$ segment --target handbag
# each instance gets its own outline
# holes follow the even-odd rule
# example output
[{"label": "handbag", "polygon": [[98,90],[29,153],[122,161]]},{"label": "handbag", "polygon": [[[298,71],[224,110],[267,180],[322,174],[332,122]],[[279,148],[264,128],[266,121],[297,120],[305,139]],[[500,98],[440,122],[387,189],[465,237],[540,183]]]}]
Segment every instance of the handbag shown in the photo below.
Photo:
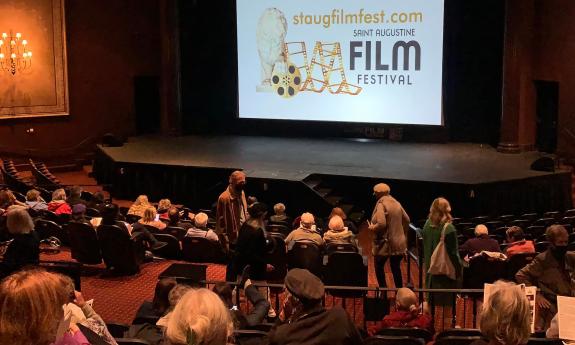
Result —
[{"label": "handbag", "polygon": [[431,257],[429,266],[428,273],[434,275],[444,275],[453,280],[456,280],[456,271],[447,251],[445,243],[445,233],[448,223],[445,223],[442,230],[441,234],[440,241],[436,247]]}]

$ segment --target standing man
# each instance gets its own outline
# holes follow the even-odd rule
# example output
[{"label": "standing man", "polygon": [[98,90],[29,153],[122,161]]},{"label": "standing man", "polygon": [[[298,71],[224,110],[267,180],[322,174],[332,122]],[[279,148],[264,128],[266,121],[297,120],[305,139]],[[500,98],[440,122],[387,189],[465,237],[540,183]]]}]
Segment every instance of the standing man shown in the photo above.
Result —
[{"label": "standing man", "polygon": [[247,219],[247,204],[244,189],[246,185],[246,175],[241,171],[234,171],[229,178],[229,186],[218,198],[216,217],[216,233],[224,235],[225,239],[224,243],[226,246],[236,241],[238,234],[240,228]]},{"label": "standing man", "polygon": [[407,250],[407,231],[411,220],[399,202],[390,195],[390,188],[387,184],[379,183],[372,188],[377,201],[371,217],[371,221],[368,220],[369,229],[375,234],[372,250],[374,258],[376,276],[380,287],[386,287],[385,273],[384,269],[385,263],[389,257],[395,285],[398,289],[403,286],[401,268],[401,261]]}]

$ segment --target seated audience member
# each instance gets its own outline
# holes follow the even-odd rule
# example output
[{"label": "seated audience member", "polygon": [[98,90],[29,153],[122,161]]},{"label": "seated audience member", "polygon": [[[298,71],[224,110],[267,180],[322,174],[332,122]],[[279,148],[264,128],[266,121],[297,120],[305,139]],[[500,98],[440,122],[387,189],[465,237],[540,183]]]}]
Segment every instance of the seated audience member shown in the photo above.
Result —
[{"label": "seated audience member", "polygon": [[216,233],[212,230],[207,228],[208,218],[207,214],[201,212],[195,215],[194,222],[194,226],[189,228],[186,235],[188,237],[199,237],[206,238],[209,240],[217,242],[219,239]]},{"label": "seated audience member", "polygon": [[347,216],[345,212],[339,207],[334,207],[328,218],[328,223],[334,215],[335,217],[336,215],[341,217],[344,223],[344,224],[348,229],[350,231],[354,234],[358,234],[358,230],[357,228],[353,222],[347,219]]},{"label": "seated audience member", "polygon": [[279,223],[277,222],[286,223],[290,227],[293,221],[290,217],[286,215],[286,208],[284,204],[282,203],[276,203],[273,208],[274,211],[274,215],[270,216],[269,220],[273,223]]},{"label": "seated audience member", "polygon": [[[428,330],[432,334],[434,334],[434,327],[431,315],[424,313],[420,313],[416,294],[411,290],[407,288],[399,288],[395,297],[396,303],[396,311],[395,311],[384,317],[381,328],[391,328],[395,327],[406,328],[414,328],[414,327]],[[375,330],[374,334],[378,332]]]},{"label": "seated audience member", "polygon": [[47,210],[47,204],[43,199],[40,194],[40,192],[34,189],[32,189],[27,192],[26,197],[26,205],[31,209],[37,211]]},{"label": "seated audience member", "polygon": [[180,211],[175,207],[171,207],[168,212],[168,224],[166,225],[173,227],[180,227],[185,229],[189,227],[189,223],[180,221],[181,220]]},{"label": "seated audience member", "polygon": [[143,216],[137,223],[133,224],[134,228],[139,228],[144,227],[143,225],[153,226],[159,230],[163,230],[165,229],[167,225],[163,222],[158,219],[159,218],[156,212],[156,210],[153,206],[149,206],[144,212]]},{"label": "seated audience member", "polygon": [[224,304],[229,310],[235,329],[245,329],[262,323],[264,319],[268,314],[271,305],[252,283],[248,276],[249,269],[243,271],[245,273],[239,283],[238,287],[244,289],[247,300],[253,305],[249,314],[244,314],[233,302],[233,290],[231,286],[224,282],[216,283],[212,291],[216,293],[222,300]]},{"label": "seated audience member", "polygon": [[144,226],[136,227],[132,228],[131,224],[118,220],[119,211],[118,213],[118,206],[115,204],[106,204],[102,210],[102,216],[101,225],[113,225],[117,226],[126,231],[129,235],[134,236],[140,236],[143,241],[147,242],[150,247],[150,249],[155,250],[162,248],[168,244],[166,242],[158,241]]},{"label": "seated audience member", "polygon": [[165,334],[167,339],[171,345],[187,345],[191,344],[204,345],[227,345],[229,337],[233,335],[233,324],[229,312],[217,295],[208,289],[203,288],[199,289],[191,289],[180,299],[173,311],[169,319]]},{"label": "seated audience member", "polygon": [[[62,275],[35,269],[36,270],[23,270],[8,277],[0,283],[0,304],[2,308],[0,312],[0,344],[23,345],[85,345],[90,343],[77,325],[68,325],[68,321],[64,319],[64,306],[70,302],[71,296],[68,287],[68,280]],[[84,312],[91,312],[84,303],[83,298],[80,294],[75,294],[73,302],[79,306]],[[105,324],[101,324],[102,328],[106,328]]]},{"label": "seated audience member", "polygon": [[165,312],[163,316],[157,321],[156,325],[164,328],[167,327],[169,319],[175,307],[183,295],[189,291],[192,287],[188,285],[182,284],[178,284],[171,289],[168,295],[169,308]]},{"label": "seated audience member", "polygon": [[253,196],[248,196],[246,200],[247,204],[248,207],[254,204],[254,203],[258,202],[258,201],[257,197]]},{"label": "seated audience member", "polygon": [[34,229],[34,224],[32,219],[26,209],[22,208],[12,208],[7,213],[7,228],[9,233],[13,236],[13,240],[8,246],[4,255],[3,266],[7,273],[17,270],[27,265],[37,265],[39,262],[39,251],[40,241],[38,236]]},{"label": "seated audience member", "polygon": [[480,330],[487,341],[483,340],[478,340],[472,343],[472,345],[499,344],[506,345],[519,345],[526,344],[531,334],[530,325],[531,316],[529,303],[521,287],[512,283],[500,281],[496,282],[488,299],[483,305],[480,320]]},{"label": "seated audience member", "polygon": [[[95,311],[89,303],[86,303],[85,299],[81,292],[75,291],[74,283],[70,277],[66,276],[61,276],[65,284],[71,300],[63,306],[65,318],[70,320],[70,328],[78,328],[83,332],[86,330],[92,334],[84,333],[92,345],[93,344],[102,344],[117,345],[117,343],[113,336],[108,331],[106,324],[100,316]],[[94,335],[98,338],[94,339]],[[95,340],[95,342],[90,341]]]},{"label": "seated audience member", "polygon": [[83,223],[89,224],[92,225],[89,220],[85,218],[86,211],[86,207],[84,204],[78,203],[72,207],[72,214],[70,220],[74,222]]},{"label": "seated audience member", "polygon": [[538,287],[538,294],[536,300],[539,310],[535,325],[536,331],[541,330],[546,330],[549,326],[551,320],[557,312],[557,305],[556,296],[575,296],[575,288],[571,276],[575,270],[575,253],[567,251],[568,239],[569,238],[567,230],[562,225],[552,225],[546,229],[546,235],[550,243],[550,245],[546,251],[536,256],[532,262],[517,272],[515,278],[518,283],[523,283],[529,286],[534,286]]},{"label": "seated audience member", "polygon": [[66,202],[72,207],[77,204],[81,204],[86,205],[86,201],[82,199],[81,200],[82,191],[83,191],[81,187],[77,186],[74,186],[70,188],[69,192],[70,196],[66,199]]},{"label": "seated audience member", "polygon": [[264,222],[267,212],[267,206],[262,203],[256,202],[248,208],[249,219],[240,228],[236,245],[236,256],[234,264],[234,270],[236,274],[241,273],[248,264],[250,267],[250,273],[253,280],[260,281],[264,281],[266,276],[266,271],[273,271],[273,266],[266,263],[266,255],[267,251],[266,247],[265,226]]},{"label": "seated audience member", "polygon": [[99,211],[101,211],[101,209],[105,203],[105,196],[104,192],[100,191],[98,191],[93,194],[93,196],[91,200],[87,202],[86,206],[89,208],[95,209]]},{"label": "seated audience member", "polygon": [[330,220],[328,226],[329,230],[324,233],[323,238],[326,244],[334,243],[337,244],[344,244],[346,243],[355,244],[354,237],[353,233],[346,228],[343,220],[340,216],[334,215]]},{"label": "seated audience member", "polygon": [[304,213],[300,218],[300,227],[294,230],[286,237],[285,242],[289,249],[291,242],[305,241],[312,242],[320,246],[324,246],[324,241],[320,234],[316,230],[314,216],[310,213]]},{"label": "seated audience member", "polygon": [[345,310],[339,306],[335,306],[329,310],[322,306],[322,299],[324,295],[324,286],[321,280],[307,270],[294,268],[288,272],[285,278],[286,296],[279,316],[279,320],[269,333],[269,345],[284,344],[306,344],[310,345],[321,344],[342,344],[357,345],[361,344],[362,340],[354,324]]},{"label": "seated audience member", "polygon": [[143,217],[144,213],[145,210],[152,205],[149,203],[148,198],[146,195],[139,195],[135,201],[131,206],[129,209],[127,214],[130,214],[138,216]]},{"label": "seated audience member", "polygon": [[16,206],[25,207],[29,207],[24,203],[18,201],[12,192],[12,191],[6,189],[4,190],[0,190],[0,214],[3,214],[8,211],[9,208]]},{"label": "seated audience member", "polygon": [[526,240],[523,230],[517,226],[511,226],[506,231],[506,240],[509,245],[507,247],[505,253],[508,257],[520,253],[535,253],[535,249],[533,241]]},{"label": "seated audience member", "polygon": [[64,189],[56,189],[52,194],[52,199],[47,205],[48,210],[57,214],[71,214],[72,210],[70,206],[66,201],[66,194]]},{"label": "seated audience member", "polygon": [[169,210],[172,206],[171,201],[168,199],[161,199],[158,204],[157,212],[161,220],[162,219],[168,220],[169,219],[168,212]]},{"label": "seated audience member", "polygon": [[480,224],[475,227],[475,238],[469,239],[459,248],[459,251],[467,253],[468,256],[473,256],[483,251],[496,252],[500,252],[499,243],[495,240],[489,237],[487,226]]}]

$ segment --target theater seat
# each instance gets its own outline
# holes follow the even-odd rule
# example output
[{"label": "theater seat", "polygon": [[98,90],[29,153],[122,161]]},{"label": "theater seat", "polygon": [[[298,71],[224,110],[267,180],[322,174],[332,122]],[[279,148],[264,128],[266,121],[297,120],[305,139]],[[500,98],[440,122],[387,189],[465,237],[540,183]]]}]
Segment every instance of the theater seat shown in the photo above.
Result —
[{"label": "theater seat", "polygon": [[476,341],[483,339],[483,337],[481,336],[447,336],[437,339],[436,337],[435,345],[468,345]]},{"label": "theater seat", "polygon": [[154,254],[158,256],[163,258],[176,260],[180,259],[181,255],[180,243],[177,238],[169,234],[163,233],[164,234],[157,233],[153,236],[159,241],[165,242],[168,244],[164,247],[154,251]]},{"label": "theater seat", "polygon": [[242,345],[252,345],[263,344],[267,343],[268,333],[263,331],[253,330],[235,330],[233,334],[235,340],[235,344]]},{"label": "theater seat", "polygon": [[206,263],[222,263],[226,259],[220,243],[208,240],[207,238],[197,237],[185,237],[182,241],[182,259],[189,262]]},{"label": "theater seat", "polygon": [[[326,264],[324,268],[323,281],[326,285],[337,286],[344,286],[367,287],[368,283],[368,267],[364,263],[363,258],[359,253],[353,252],[334,252],[327,256]],[[359,297],[365,295],[365,291],[332,290],[328,290],[328,293],[337,297]]]},{"label": "theater seat", "polygon": [[292,248],[287,252],[288,260],[288,269],[299,268],[306,269],[321,278],[322,268],[322,256],[321,249],[315,243],[304,241],[299,241],[294,243]]},{"label": "theater seat", "polygon": [[459,328],[454,328],[452,329],[447,329],[438,333],[436,337],[436,339],[438,339],[450,336],[472,336],[481,337],[482,335],[480,330],[479,329]]},{"label": "theater seat", "polygon": [[66,227],[70,240],[71,254],[72,258],[83,264],[94,265],[102,263],[102,257],[96,232],[92,226],[86,223],[70,222]]},{"label": "theater seat", "polygon": [[539,254],[537,253],[521,253],[511,256],[508,260],[508,265],[507,263],[508,271],[508,279],[515,282],[515,275],[517,272],[528,264],[532,262],[534,258]]},{"label": "theater seat", "polygon": [[419,338],[408,336],[382,336],[378,335],[364,339],[363,345],[423,345],[425,344],[424,340]]},{"label": "theater seat", "polygon": [[380,330],[376,335],[387,336],[408,336],[421,339],[426,343],[432,340],[433,334],[429,331],[425,329],[419,328],[413,327],[415,328],[401,327],[393,327],[389,328],[385,328]]},{"label": "theater seat", "polygon": [[114,225],[100,225],[97,230],[98,239],[101,249],[102,256],[107,268],[112,274],[119,275],[129,275],[136,274],[140,269],[140,265],[143,260],[144,249],[140,241],[133,240],[126,230]]},{"label": "theater seat", "polygon": [[59,239],[61,243],[68,246],[70,242],[68,233],[58,224],[52,221],[43,219],[38,219],[35,224],[35,230],[40,238],[41,239],[46,239],[50,237],[55,237]]},{"label": "theater seat", "polygon": [[274,270],[266,273],[266,280],[271,283],[283,283],[285,277],[287,273],[287,256],[285,248],[285,243],[283,234],[275,233],[268,233],[267,239],[268,245],[268,250],[266,254],[266,262],[274,266]]}]

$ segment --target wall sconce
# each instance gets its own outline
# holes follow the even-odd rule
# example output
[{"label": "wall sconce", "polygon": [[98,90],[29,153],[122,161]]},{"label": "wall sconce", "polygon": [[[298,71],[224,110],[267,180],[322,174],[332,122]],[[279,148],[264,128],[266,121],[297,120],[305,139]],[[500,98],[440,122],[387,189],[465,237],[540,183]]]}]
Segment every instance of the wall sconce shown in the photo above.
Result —
[{"label": "wall sconce", "polygon": [[18,72],[22,72],[30,68],[32,63],[32,53],[28,48],[28,41],[22,38],[22,34],[18,32],[14,35],[11,29],[9,33],[3,32],[0,37],[0,70],[14,75]]}]

